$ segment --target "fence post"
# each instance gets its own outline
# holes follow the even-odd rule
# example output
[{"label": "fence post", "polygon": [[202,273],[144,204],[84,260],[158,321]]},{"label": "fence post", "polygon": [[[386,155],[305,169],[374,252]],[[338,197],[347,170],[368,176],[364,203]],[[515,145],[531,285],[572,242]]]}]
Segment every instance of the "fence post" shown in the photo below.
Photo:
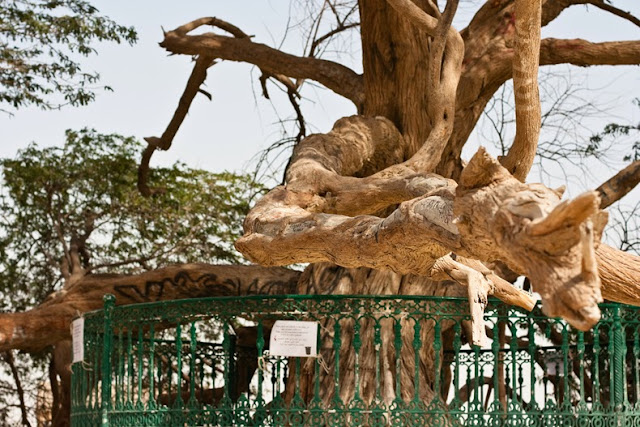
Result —
[{"label": "fence post", "polygon": [[614,363],[612,368],[614,381],[612,394],[615,409],[619,409],[623,403],[624,395],[624,376],[626,375],[625,368],[624,340],[626,339],[624,335],[624,330],[622,326],[620,314],[620,307],[617,303],[613,308],[613,312],[614,346],[613,350],[614,358]]},{"label": "fence post", "polygon": [[106,294],[103,299],[104,304],[103,343],[103,349],[101,369],[101,385],[102,389],[101,404],[102,413],[101,426],[109,426],[109,411],[111,408],[111,372],[112,334],[112,314],[115,303],[115,296],[111,294]]}]

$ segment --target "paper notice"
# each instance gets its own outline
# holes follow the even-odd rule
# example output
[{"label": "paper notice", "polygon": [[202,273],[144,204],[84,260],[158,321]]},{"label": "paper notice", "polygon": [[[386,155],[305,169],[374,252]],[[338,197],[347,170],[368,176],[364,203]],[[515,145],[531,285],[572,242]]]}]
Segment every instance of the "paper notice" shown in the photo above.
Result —
[{"label": "paper notice", "polygon": [[305,321],[299,321],[277,320],[273,326],[270,337],[270,354],[275,356],[296,357],[317,357],[317,350],[318,326],[317,322]]},{"label": "paper notice", "polygon": [[72,363],[82,362],[84,358],[84,317],[76,318],[72,323],[72,344],[73,356]]}]

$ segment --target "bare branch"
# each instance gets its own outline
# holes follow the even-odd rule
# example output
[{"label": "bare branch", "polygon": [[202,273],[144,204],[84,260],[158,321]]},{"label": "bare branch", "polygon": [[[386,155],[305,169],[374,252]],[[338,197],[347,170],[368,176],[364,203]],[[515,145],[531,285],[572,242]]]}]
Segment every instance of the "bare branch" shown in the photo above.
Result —
[{"label": "bare branch", "polygon": [[187,34],[191,29],[208,24],[207,19],[213,18],[203,18],[165,34],[165,39],[159,44],[172,53],[176,54],[199,55],[228,60],[253,64],[274,75],[280,74],[293,78],[315,80],[338,94],[348,98],[359,108],[363,105],[364,97],[362,77],[343,65],[330,61],[307,57],[301,57],[289,54],[262,44],[252,42],[249,38],[233,38],[210,33],[195,35]]},{"label": "bare branch", "polygon": [[604,209],[619,200],[636,187],[640,182],[640,160],[637,160],[619,172],[614,176],[598,187],[596,191],[598,191],[601,199],[600,208]]},{"label": "bare branch", "polygon": [[350,29],[358,27],[361,24],[358,22],[352,22],[354,23],[344,24],[338,26],[332,30],[319,37],[315,38],[312,42],[310,47],[308,56],[312,57],[316,57],[316,52],[319,46],[327,40],[331,38],[340,33]]},{"label": "bare branch", "polygon": [[443,275],[467,287],[469,306],[470,304],[472,331],[472,344],[482,346],[486,342],[486,338],[484,316],[484,311],[488,302],[488,297],[491,286],[486,278],[479,272],[457,262],[448,255],[437,260],[433,266],[432,271],[439,276]]},{"label": "bare branch", "polygon": [[[312,135],[301,142],[294,151],[286,176],[287,190],[295,194],[299,202],[315,211],[335,213],[345,215],[372,214],[391,205],[415,198],[435,189],[448,186],[451,182],[441,177],[420,172],[410,161],[401,163],[406,141],[390,121],[380,117],[372,118],[354,116],[338,120],[332,130],[326,135]],[[365,176],[357,179],[351,175]]]},{"label": "bare branch", "polygon": [[185,24],[172,31],[179,35],[185,35],[198,28],[206,25],[219,28],[229,33],[237,38],[251,38],[239,28],[228,22],[215,17],[204,17]]},{"label": "bare branch", "polygon": [[431,277],[435,279],[450,279],[462,285],[467,287],[472,319],[472,344],[482,346],[486,340],[484,316],[484,311],[488,302],[488,296],[493,295],[507,303],[524,308],[530,311],[534,308],[535,302],[530,294],[519,289],[497,276],[490,270],[479,262],[474,260],[459,259],[454,260],[450,254],[437,260],[431,270]]},{"label": "bare branch", "polygon": [[[299,262],[329,262],[348,267],[367,267],[392,271],[402,274],[412,273],[427,276],[435,260],[460,247],[457,234],[451,223],[451,193],[437,192],[404,203],[388,217],[362,216],[353,217],[309,212],[299,206],[304,205],[302,200],[281,186],[270,192],[268,197],[263,198],[245,220],[245,235],[236,242],[236,248],[249,258],[263,265],[286,265]],[[404,237],[408,235],[415,237],[410,242]]]},{"label": "bare branch", "polygon": [[611,13],[628,21],[639,27],[640,27],[640,20],[629,12],[624,11],[612,5],[607,3],[603,0],[588,0],[587,3],[606,11]]},{"label": "bare branch", "polygon": [[542,40],[540,50],[540,65],[552,65],[566,63],[580,66],[603,65],[636,65],[640,64],[640,40],[621,41],[594,43],[581,39],[561,39],[547,38]]},{"label": "bare branch", "polygon": [[608,300],[634,305],[640,305],[640,296],[637,289],[640,285],[640,278],[638,274],[640,270],[640,257],[636,255],[616,249],[604,244],[600,244],[596,249],[596,253],[598,265],[598,271],[602,284],[602,297]]},{"label": "bare branch", "polygon": [[[442,75],[443,71],[443,58],[445,50],[445,47],[450,39],[448,36],[451,25],[458,6],[459,0],[448,0],[444,12],[438,20],[438,22],[431,47],[431,55],[429,63],[430,71],[430,81],[434,88],[437,87],[444,76]],[[455,49],[452,45],[451,49]]]},{"label": "bare branch", "polygon": [[169,149],[176,134],[188,112],[191,104],[194,98],[199,91],[202,84],[205,80],[207,75],[207,69],[215,63],[212,57],[208,56],[200,56],[196,59],[195,64],[184,91],[179,101],[178,106],[170,122],[160,138],[156,137],[146,137],[144,138],[148,145],[144,151],[138,171],[138,188],[141,194],[147,197],[161,190],[159,189],[153,189],[148,186],[149,165],[152,155],[156,149],[165,150]]},{"label": "bare branch", "polygon": [[20,404],[19,405],[21,413],[22,419],[22,424],[25,426],[30,427],[31,425],[28,419],[28,413],[26,407],[24,395],[24,391],[20,377],[19,373],[16,367],[13,352],[11,350],[4,352],[4,358],[5,362],[9,365],[11,372],[13,378],[16,386],[16,390],[19,400]]}]

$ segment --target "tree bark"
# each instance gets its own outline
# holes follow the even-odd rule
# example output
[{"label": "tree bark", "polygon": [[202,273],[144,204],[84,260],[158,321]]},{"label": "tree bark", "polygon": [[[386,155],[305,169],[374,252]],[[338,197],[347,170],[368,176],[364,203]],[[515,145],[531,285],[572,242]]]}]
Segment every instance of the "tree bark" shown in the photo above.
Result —
[{"label": "tree bark", "polygon": [[[429,295],[466,297],[466,289],[450,281],[438,282],[423,276],[411,275],[400,275],[392,272],[363,268],[345,268],[327,263],[317,263],[309,266],[301,276],[297,291],[302,294],[351,294],[374,295]],[[390,404],[396,396],[395,387],[396,369],[393,326],[391,322],[382,322],[381,327],[381,348],[374,348],[374,330],[372,322],[362,322],[360,332],[362,347],[359,353],[361,396],[365,403],[371,403],[378,387],[385,403]],[[354,370],[355,354],[353,350],[354,329],[353,321],[341,321],[340,372],[339,390],[342,402],[349,402],[354,395]],[[402,332],[402,363],[401,368],[402,398],[408,401],[414,394],[414,381],[413,324],[403,321]],[[328,375],[321,376],[322,401],[329,405],[334,396],[334,382],[335,356],[332,337],[327,331],[333,331],[333,321],[322,323],[321,354],[328,367]],[[424,402],[430,402],[434,392],[432,388],[435,372],[433,348],[423,344],[420,359],[421,386],[420,395]],[[302,397],[309,400],[314,396],[314,359],[307,359],[301,366],[300,388]],[[421,330],[422,343],[429,343],[435,340],[433,322],[425,322]],[[380,383],[375,382],[375,362],[378,355],[382,355],[380,366]],[[294,387],[287,387],[286,392],[289,399],[293,395]],[[442,333],[448,331],[445,324]],[[291,382],[296,375],[290,374]]]},{"label": "tree bark", "polygon": [[134,276],[122,275],[88,275],[64,290],[51,295],[39,306],[27,312],[0,314],[0,350],[17,349],[33,352],[38,351],[64,340],[70,340],[70,325],[73,318],[85,312],[102,308],[102,299],[105,294],[115,294],[117,305],[190,298],[212,297],[217,296],[287,294],[294,293],[300,272],[283,268],[269,268],[257,266],[247,266],[192,264],[186,264],[163,268]]},{"label": "tree bark", "polygon": [[[312,262],[302,274],[279,267],[180,265],[134,276],[76,275],[68,286],[28,313],[0,314],[0,350],[15,348],[34,351],[57,343],[55,360],[63,395],[67,394],[69,322],[79,313],[101,307],[104,293],[114,293],[119,304],[208,296],[291,293],[392,295],[403,294],[468,296],[473,310],[473,342],[483,340],[482,315],[488,294],[527,307],[531,301],[486,266],[501,261],[517,274],[526,274],[543,297],[547,314],[563,316],[582,330],[591,326],[599,317],[597,303],[603,298],[640,305],[637,274],[640,259],[598,243],[607,216],[601,212],[599,194],[592,191],[560,204],[560,193],[540,185],[522,184],[535,154],[540,109],[535,110],[537,64],[639,64],[640,41],[593,43],[582,40],[539,39],[539,30],[570,6],[598,1],[574,0],[498,0],[485,2],[469,25],[461,33],[450,27],[458,0],[449,0],[441,13],[435,0],[359,0],[363,65],[363,76],[336,62],[288,54],[254,41],[240,29],[217,18],[200,18],[165,34],[161,46],[172,53],[198,56],[196,69],[166,137],[150,140],[151,147],[167,148],[210,64],[219,59],[252,63],[268,74],[316,81],[353,102],[361,115],[340,119],[329,134],[309,136],[295,147],[284,185],[272,190],[255,206],[245,221],[245,236],[236,243],[239,250],[265,266]],[[400,371],[396,373],[392,326],[382,327],[380,348],[373,347],[372,324],[362,324],[361,397],[369,404],[378,387],[387,405],[396,398],[395,379],[401,377],[403,399],[414,396],[412,333],[408,324],[402,324],[403,354]],[[492,94],[513,75],[518,105],[518,134],[505,163],[507,170],[481,150],[464,169],[459,155]],[[345,402],[354,396],[353,322],[343,321],[340,354],[340,396]],[[435,371],[433,349],[426,345],[419,359],[423,402],[431,399]],[[300,390],[308,400],[313,394],[313,362],[303,363]],[[323,357],[333,373],[332,337],[326,331],[322,336]],[[330,402],[334,391],[332,375],[324,376],[322,400]],[[204,25],[224,30],[232,36],[211,33],[189,34]],[[422,329],[422,343],[434,342],[434,328],[426,324]],[[374,381],[375,359],[381,357],[381,384]],[[61,402],[59,417],[69,417]],[[616,8],[604,8],[619,15]]]}]

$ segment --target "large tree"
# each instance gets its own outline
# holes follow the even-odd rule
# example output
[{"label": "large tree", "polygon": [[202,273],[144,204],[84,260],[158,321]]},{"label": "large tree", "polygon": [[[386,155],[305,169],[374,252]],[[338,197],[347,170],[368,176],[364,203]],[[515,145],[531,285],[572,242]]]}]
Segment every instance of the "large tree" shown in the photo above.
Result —
[{"label": "large tree", "polygon": [[[327,13],[335,17],[335,26],[324,35],[317,26],[303,55],[294,55],[255,41],[243,30],[219,18],[201,18],[165,33],[161,46],[172,54],[195,56],[195,65],[171,122],[161,137],[149,137],[140,165],[138,187],[142,194],[156,198],[164,192],[148,181],[150,160],[155,150],[168,150],[210,68],[218,59],[250,63],[261,69],[264,89],[270,80],[284,87],[298,115],[297,100],[303,81],[314,81],[351,101],[359,114],[338,119],[330,133],[299,137],[286,170],[285,182],[264,196],[245,218],[243,237],[235,245],[249,259],[264,266],[311,263],[297,280],[297,292],[304,293],[469,295],[474,321],[470,341],[482,340],[481,314],[490,293],[512,304],[530,306],[530,298],[504,280],[525,274],[541,297],[547,315],[561,316],[580,329],[589,329],[601,316],[597,305],[603,298],[640,305],[639,280],[640,258],[599,242],[607,217],[604,209],[623,196],[640,181],[640,162],[636,161],[597,189],[561,203],[563,190],[524,183],[536,156],[541,120],[537,78],[539,65],[570,64],[581,66],[640,64],[640,40],[595,43],[580,39],[540,39],[540,31],[568,8],[588,4],[638,26],[639,19],[603,0],[488,0],[478,9],[466,28],[459,31],[451,26],[459,1],[449,0],[443,9],[433,0],[361,0],[357,2],[325,1]],[[97,278],[87,275],[65,293],[54,295],[48,305],[0,319],[0,348],[30,348],[49,345],[68,334],[68,323],[61,322],[56,338],[36,339],[40,330],[35,320],[53,316],[81,300],[84,308],[97,306],[97,295],[86,293],[82,286]],[[466,164],[461,152],[490,99],[507,80],[513,79],[516,115],[516,135],[505,155],[495,160],[482,148]],[[323,44],[336,34],[356,28],[361,31],[362,75],[344,65],[318,56]],[[139,291],[163,277],[172,281],[175,270],[161,270],[125,279]],[[237,285],[237,293],[284,289],[268,285],[276,277],[260,271],[262,287]],[[427,357],[422,367],[428,385],[433,362]],[[18,338],[10,332],[23,325],[36,325]],[[393,396],[393,380],[382,384],[384,396]],[[351,377],[340,377],[343,392],[349,394]],[[242,284],[249,274],[229,266]],[[372,354],[361,361],[361,366],[373,366]],[[398,375],[409,375],[413,367],[406,365]],[[326,387],[325,399],[330,399],[333,387]],[[105,279],[102,291],[115,284]],[[133,302],[123,297],[118,303]]]}]

